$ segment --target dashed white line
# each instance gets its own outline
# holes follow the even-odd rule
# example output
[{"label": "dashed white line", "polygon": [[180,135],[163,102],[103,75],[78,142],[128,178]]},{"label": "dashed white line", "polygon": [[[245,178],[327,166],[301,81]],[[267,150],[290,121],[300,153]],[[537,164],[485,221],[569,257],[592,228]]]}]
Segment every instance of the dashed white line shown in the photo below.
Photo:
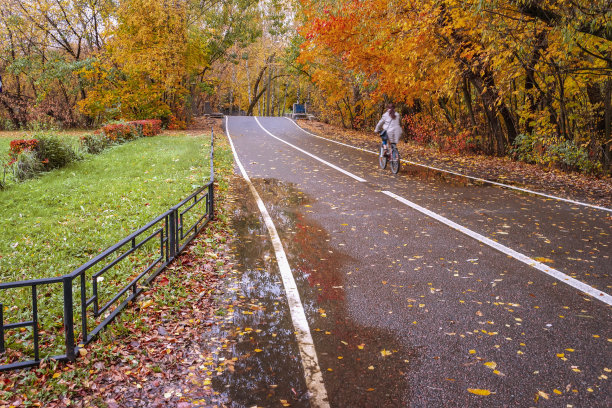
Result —
[{"label": "dashed white line", "polygon": [[306,382],[310,395],[310,405],[314,408],[329,408],[328,398],[321,370],[319,365],[313,340],[294,278],[279,236],[272,220],[263,202],[240,161],[229,132],[228,117],[226,117],[226,133],[237,164],[253,195],[264,220],[272,241],[282,279],[299,348]]},{"label": "dashed white line", "polygon": [[[470,179],[476,181],[494,185],[507,189],[511,189],[560,201],[582,206],[596,209],[608,212],[612,212],[612,209],[587,203],[582,202],[555,196],[540,192],[489,180],[439,168],[403,159],[401,161],[409,164],[427,168],[446,173]],[[347,147],[378,155],[378,152],[376,152],[326,138],[312,133],[304,129],[293,120],[289,118],[286,118],[302,131],[312,136]]]}]

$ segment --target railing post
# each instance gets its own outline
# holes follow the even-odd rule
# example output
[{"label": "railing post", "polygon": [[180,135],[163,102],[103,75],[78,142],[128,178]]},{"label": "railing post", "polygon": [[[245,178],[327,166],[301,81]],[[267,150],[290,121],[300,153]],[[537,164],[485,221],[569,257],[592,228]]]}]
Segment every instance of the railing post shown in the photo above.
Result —
[{"label": "railing post", "polygon": [[69,275],[63,278],[64,306],[64,328],[65,332],[66,354],[68,360],[73,361],[76,359],[75,350],[74,325],[73,304],[72,278]]},{"label": "railing post", "polygon": [[178,222],[176,209],[172,209],[168,217],[169,228],[168,239],[169,257],[168,261],[172,260],[176,255],[176,251],[178,239],[177,240],[178,228],[177,222]]},{"label": "railing post", "polygon": [[5,351],[5,345],[4,330],[3,309],[3,305],[4,304],[0,303],[0,353],[4,353]]},{"label": "railing post", "polygon": [[212,220],[214,219],[214,183],[215,179],[214,174],[214,128],[211,127],[211,143],[210,166],[210,184],[208,193],[209,207],[210,214],[209,215],[209,219]]},{"label": "railing post", "polygon": [[208,197],[209,203],[209,209],[210,213],[209,216],[210,220],[214,220],[214,182],[209,185]]},{"label": "railing post", "polygon": [[37,289],[36,285],[32,285],[32,295],[33,325],[33,341],[34,347],[35,361],[39,361],[39,345],[38,314],[37,293]]}]

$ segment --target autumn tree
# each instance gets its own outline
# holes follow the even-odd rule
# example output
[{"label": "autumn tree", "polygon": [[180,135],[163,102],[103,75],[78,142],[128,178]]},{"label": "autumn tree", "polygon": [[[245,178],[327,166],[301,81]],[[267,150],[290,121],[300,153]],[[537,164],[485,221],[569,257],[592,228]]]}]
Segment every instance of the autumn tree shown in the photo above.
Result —
[{"label": "autumn tree", "polygon": [[[317,1],[304,0],[302,34],[305,39],[300,58],[312,75],[313,81],[325,96],[326,110],[332,109],[335,101],[346,97],[355,86],[355,80],[364,97],[376,104],[388,99],[404,104],[403,111],[411,117],[406,123],[435,123],[427,139],[441,147],[457,147],[477,149],[503,154],[510,152],[528,161],[548,163],[553,161],[587,171],[596,170],[595,161],[609,163],[610,147],[610,40],[612,11],[607,1],[438,1],[410,1],[391,3],[379,0]],[[414,136],[417,131],[408,126],[407,133]],[[354,78],[347,81],[347,72]]]},{"label": "autumn tree", "polygon": [[3,92],[0,96],[0,106],[4,108],[8,117],[15,126],[22,126],[31,121],[54,121],[75,126],[82,119],[75,109],[77,101],[85,97],[86,93],[78,73],[88,61],[92,54],[104,47],[105,39],[104,34],[105,24],[114,7],[111,0],[8,0],[0,3],[0,68],[4,81]]}]

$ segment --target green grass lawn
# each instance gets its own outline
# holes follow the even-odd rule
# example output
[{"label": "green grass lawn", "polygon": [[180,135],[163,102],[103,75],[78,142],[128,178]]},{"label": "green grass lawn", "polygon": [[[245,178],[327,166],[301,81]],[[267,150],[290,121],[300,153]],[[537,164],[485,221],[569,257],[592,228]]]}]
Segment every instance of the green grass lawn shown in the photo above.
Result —
[{"label": "green grass lawn", "polygon": [[[119,241],[184,199],[197,188],[207,183],[209,178],[210,135],[205,133],[201,136],[167,135],[144,138],[113,147],[99,155],[86,155],[85,159],[45,174],[39,178],[15,184],[0,192],[0,282],[44,278],[68,274],[103,250]],[[44,333],[41,337],[41,353],[50,355],[61,352],[61,343],[57,340],[62,330],[62,306],[63,298],[61,285],[40,286],[38,293],[40,327]],[[103,275],[105,281],[99,281],[100,307],[159,255],[159,236]],[[0,291],[0,302],[4,305],[5,323],[31,320],[31,293],[29,288]],[[21,329],[7,334],[7,346],[27,354],[32,350],[32,329]],[[75,301],[75,322],[80,319],[79,279],[73,282]],[[113,257],[87,272],[87,297],[91,296],[91,276]],[[194,215],[186,215],[185,225],[189,225],[197,219],[197,208]],[[88,316],[91,328],[101,321]],[[20,356],[12,354],[0,360],[12,361]]]},{"label": "green grass lawn", "polygon": [[158,136],[150,138],[143,138],[113,148],[97,156],[89,156],[84,160],[46,174],[37,179],[14,185],[0,193],[0,230],[4,232],[0,238],[0,282],[56,276],[68,273],[104,249],[140,227],[178,202],[203,183],[209,172],[207,157],[209,137],[177,136]]}]

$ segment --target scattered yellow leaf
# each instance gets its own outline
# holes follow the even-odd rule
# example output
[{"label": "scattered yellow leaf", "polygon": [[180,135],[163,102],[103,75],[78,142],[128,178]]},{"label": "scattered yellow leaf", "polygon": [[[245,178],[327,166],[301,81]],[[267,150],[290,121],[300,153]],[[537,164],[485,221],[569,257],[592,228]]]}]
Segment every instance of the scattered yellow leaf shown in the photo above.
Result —
[{"label": "scattered yellow leaf", "polygon": [[557,389],[555,389],[552,391],[556,394],[560,395],[563,393]]},{"label": "scattered yellow leaf", "polygon": [[365,344],[361,344],[356,347],[361,350],[364,348]]},{"label": "scattered yellow leaf", "polygon": [[477,352],[473,349],[471,349],[470,351],[469,349],[469,354],[474,354]]},{"label": "scattered yellow leaf", "polygon": [[491,394],[491,391],[486,389],[475,389],[467,388],[468,392],[478,395],[485,396],[487,396]]},{"label": "scattered yellow leaf", "polygon": [[81,357],[85,357],[87,354],[87,350],[83,348],[79,348],[79,353]]},{"label": "scattered yellow leaf", "polygon": [[384,350],[380,350],[382,351],[380,352],[383,357],[387,356],[392,354],[391,351],[389,351],[385,349],[382,349]]},{"label": "scattered yellow leaf", "polygon": [[548,258],[544,257],[535,257],[534,260],[538,262],[549,263],[554,263],[554,261]]},{"label": "scattered yellow leaf", "polygon": [[141,308],[142,309],[144,309],[151,306],[153,304],[153,300],[151,299],[149,299],[142,303]]},{"label": "scattered yellow leaf", "polygon": [[54,379],[60,377],[61,375],[61,373],[54,373],[52,378]]},{"label": "scattered yellow leaf", "polygon": [[375,367],[371,365],[371,366],[368,367],[369,370],[374,370],[375,368]]},{"label": "scattered yellow leaf", "polygon": [[263,351],[264,350],[260,349],[256,348],[258,349],[253,350],[258,353]]},{"label": "scattered yellow leaf", "polygon": [[483,364],[487,367],[491,369],[495,369],[497,366],[498,365],[494,362],[486,362]]},{"label": "scattered yellow leaf", "polygon": [[546,393],[542,391],[538,391],[538,395],[547,400],[549,399],[549,394]]}]

